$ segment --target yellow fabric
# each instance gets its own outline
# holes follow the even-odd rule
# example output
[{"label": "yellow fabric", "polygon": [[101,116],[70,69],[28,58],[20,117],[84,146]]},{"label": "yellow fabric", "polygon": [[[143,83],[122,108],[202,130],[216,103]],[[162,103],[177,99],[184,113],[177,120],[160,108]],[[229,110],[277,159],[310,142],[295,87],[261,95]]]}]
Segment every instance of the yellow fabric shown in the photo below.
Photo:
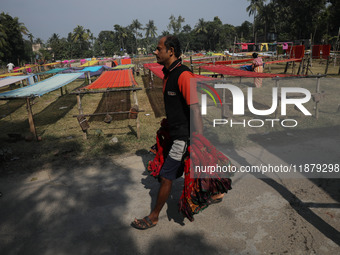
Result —
[{"label": "yellow fabric", "polygon": [[51,66],[56,65],[62,63],[60,62],[56,62],[52,63],[45,64],[42,66]]},{"label": "yellow fabric", "polygon": [[223,57],[227,56],[221,53],[215,53],[212,55],[217,56],[225,56]]},{"label": "yellow fabric", "polygon": [[263,51],[263,47],[265,47],[265,51],[268,51],[268,43],[262,43],[261,46],[261,51]]},{"label": "yellow fabric", "polygon": [[24,75],[24,73],[19,72],[17,73],[10,73],[2,74],[1,73],[0,78],[2,78],[10,76]]},{"label": "yellow fabric", "polygon": [[80,66],[83,67],[96,65],[99,61],[100,60],[91,60],[93,61],[89,61],[82,65]]},{"label": "yellow fabric", "polygon": [[34,65],[29,65],[27,66],[26,66],[19,68],[13,71],[19,71],[34,67],[36,66]]}]

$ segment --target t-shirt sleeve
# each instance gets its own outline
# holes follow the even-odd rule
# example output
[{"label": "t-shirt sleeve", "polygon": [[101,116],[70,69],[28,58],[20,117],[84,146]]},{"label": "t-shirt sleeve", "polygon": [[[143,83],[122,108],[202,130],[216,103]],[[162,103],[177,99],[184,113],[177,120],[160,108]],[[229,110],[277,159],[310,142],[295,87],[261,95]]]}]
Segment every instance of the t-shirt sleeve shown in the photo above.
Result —
[{"label": "t-shirt sleeve", "polygon": [[180,76],[178,79],[179,90],[180,90],[183,96],[187,103],[187,105],[190,105],[198,103],[197,88],[194,74],[188,71],[184,71]]}]

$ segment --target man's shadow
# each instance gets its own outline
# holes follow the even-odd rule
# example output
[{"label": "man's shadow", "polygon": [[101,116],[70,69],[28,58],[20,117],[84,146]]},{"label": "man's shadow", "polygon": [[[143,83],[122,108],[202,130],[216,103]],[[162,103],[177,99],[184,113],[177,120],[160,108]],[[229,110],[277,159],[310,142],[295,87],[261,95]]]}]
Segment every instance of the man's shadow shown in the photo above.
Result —
[{"label": "man's shadow", "polygon": [[[163,209],[166,209],[166,213],[169,221],[173,220],[176,224],[177,223],[181,225],[185,225],[184,221],[184,217],[179,211],[178,203],[182,194],[184,186],[184,179],[185,178],[181,177],[173,181],[171,192],[167,201]],[[150,211],[155,207],[159,188],[160,186],[158,179],[150,175],[150,173],[148,170],[148,164],[151,159],[152,161],[155,155],[145,150],[139,150],[135,154],[142,157],[144,168],[143,177],[140,182],[144,185],[145,189],[148,189],[151,198]]]}]

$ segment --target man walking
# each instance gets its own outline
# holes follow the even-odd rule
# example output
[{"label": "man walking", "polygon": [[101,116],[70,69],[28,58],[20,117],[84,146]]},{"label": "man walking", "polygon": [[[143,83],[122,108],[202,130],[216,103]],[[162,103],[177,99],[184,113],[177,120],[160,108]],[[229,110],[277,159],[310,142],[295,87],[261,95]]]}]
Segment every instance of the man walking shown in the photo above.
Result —
[{"label": "man walking", "polygon": [[10,64],[7,64],[8,69],[8,73],[11,73],[13,71],[14,65],[13,63],[8,63]]},{"label": "man walking", "polygon": [[180,43],[177,37],[169,35],[161,38],[154,53],[158,63],[164,66],[162,70],[164,74],[163,87],[164,103],[172,146],[159,174],[160,176],[160,187],[155,206],[149,215],[141,219],[136,219],[130,224],[137,229],[149,229],[157,224],[159,215],[170,194],[173,180],[175,180],[177,175],[177,171],[181,165],[182,158],[187,149],[187,145],[190,135],[190,115],[192,118],[193,128],[197,133],[202,134],[203,130],[202,121],[199,108],[197,95],[194,89],[190,90],[190,79],[195,77],[187,66],[181,64],[180,56],[181,52]]}]

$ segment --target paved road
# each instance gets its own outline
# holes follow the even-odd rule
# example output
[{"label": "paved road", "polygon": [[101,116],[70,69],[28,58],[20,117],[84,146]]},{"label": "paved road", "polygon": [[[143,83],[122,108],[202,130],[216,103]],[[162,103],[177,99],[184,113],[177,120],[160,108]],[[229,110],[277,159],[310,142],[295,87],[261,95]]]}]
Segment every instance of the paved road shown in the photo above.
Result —
[{"label": "paved road", "polygon": [[[95,162],[78,162],[74,159],[42,166],[37,172],[16,174],[14,170],[0,179],[0,191],[4,194],[0,199],[0,254],[97,254],[294,254],[340,254],[340,202],[339,180],[334,179],[278,178],[263,178],[250,174],[237,174],[233,180],[233,188],[225,197],[222,203],[211,206],[196,216],[194,222],[190,222],[177,212],[177,202],[181,194],[183,179],[175,181],[171,197],[162,212],[157,226],[146,231],[139,231],[129,226],[133,218],[147,215],[155,201],[158,188],[158,182],[146,173],[145,166],[152,156],[146,153],[123,158],[99,159]],[[288,158],[296,162],[304,157],[302,147],[288,148],[283,146],[266,148],[259,147],[227,152],[236,165],[256,164],[269,159],[273,162],[288,162]],[[339,159],[338,141],[329,141],[326,145],[329,152],[324,160],[329,162]]]}]

